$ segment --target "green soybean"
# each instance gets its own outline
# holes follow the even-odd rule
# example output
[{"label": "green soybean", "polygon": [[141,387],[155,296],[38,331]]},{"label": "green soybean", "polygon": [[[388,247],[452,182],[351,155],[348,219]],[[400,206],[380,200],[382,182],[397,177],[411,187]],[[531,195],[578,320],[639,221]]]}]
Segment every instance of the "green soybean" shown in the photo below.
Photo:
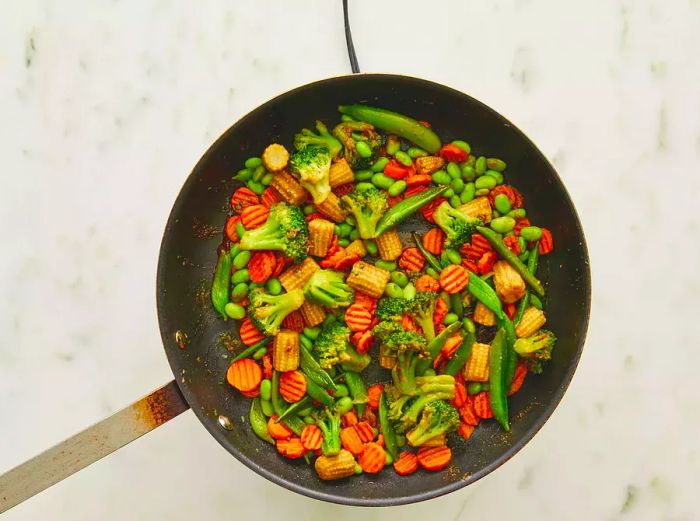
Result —
[{"label": "green soybean", "polygon": [[435,269],[431,267],[427,267],[425,270],[427,274],[436,279],[440,278],[439,277],[439,273]]},{"label": "green soybean", "polygon": [[256,182],[260,182],[262,178],[266,173],[266,172],[265,168],[261,165],[256,166],[253,170],[252,180]]},{"label": "green soybean", "polygon": [[489,176],[482,176],[475,180],[475,186],[477,190],[484,189],[491,189],[495,187],[497,183],[493,177]]},{"label": "green soybean", "polygon": [[372,156],[372,150],[370,146],[366,142],[362,141],[356,141],[355,148],[358,154],[363,158],[368,158]]},{"label": "green soybean", "polygon": [[508,214],[511,210],[511,204],[508,198],[505,194],[501,193],[495,196],[494,201],[494,205],[496,209],[502,214]]},{"label": "green soybean", "polygon": [[348,236],[348,238],[351,242],[357,240],[359,237],[359,233],[357,229],[352,229]]},{"label": "green soybean", "polygon": [[470,155],[464,163],[466,165],[473,167],[475,167],[477,157],[473,155]]},{"label": "green soybean", "polygon": [[261,165],[262,165],[262,161],[260,157],[249,157],[245,162],[245,167],[251,169],[253,169]]},{"label": "green soybean", "polygon": [[458,321],[459,320],[459,316],[455,313],[448,313],[443,320],[444,325],[449,325],[454,323]]},{"label": "green soybean", "polygon": [[256,194],[260,196],[265,189],[265,186],[261,184],[261,183],[257,181],[252,180],[247,183],[248,188]]},{"label": "green soybean", "polygon": [[355,185],[355,190],[360,191],[371,189],[375,189],[375,185],[370,182],[360,182]]},{"label": "green soybean", "polygon": [[252,171],[249,169],[245,168],[240,170],[239,170],[233,178],[240,181],[244,182],[248,182],[252,177]]},{"label": "green soybean", "polygon": [[333,391],[333,396],[336,398],[341,398],[347,396],[349,396],[349,390],[345,384],[336,384],[336,388],[334,392]]},{"label": "green soybean", "polygon": [[478,197],[488,195],[490,191],[490,189],[486,188],[476,189],[475,196]]},{"label": "green soybean", "polygon": [[366,249],[371,256],[376,256],[378,252],[378,249],[375,241],[371,240],[364,240],[363,242]]},{"label": "green soybean", "polygon": [[432,179],[434,183],[438,184],[442,184],[446,185],[451,183],[452,179],[448,173],[444,170],[438,170],[431,175]]},{"label": "green soybean", "polygon": [[489,176],[495,179],[497,183],[498,184],[502,184],[504,180],[503,174],[497,171],[493,170],[486,170],[485,175]]},{"label": "green soybean", "polygon": [[455,208],[459,207],[462,204],[459,196],[457,195],[453,195],[453,196],[449,198],[449,202],[452,207]]},{"label": "green soybean", "polygon": [[474,199],[476,190],[474,182],[470,182],[465,185],[463,190],[460,196],[460,200],[463,204],[471,201]]},{"label": "green soybean", "polygon": [[467,385],[467,393],[470,395],[474,395],[480,393],[482,390],[482,384],[479,382],[472,382]]},{"label": "green soybean", "polygon": [[397,265],[396,262],[379,259],[375,263],[376,266],[383,269],[391,272],[392,271],[396,270]]},{"label": "green soybean", "polygon": [[450,185],[451,189],[454,191],[455,195],[460,195],[463,190],[465,186],[465,184],[463,180],[459,177],[458,177],[454,179],[453,180]]},{"label": "green soybean", "polygon": [[307,337],[313,340],[314,340],[318,337],[320,333],[320,329],[318,327],[308,328],[308,327],[303,329],[303,334]]},{"label": "green soybean", "polygon": [[494,218],[494,219],[501,216],[501,215],[498,211],[494,209],[492,212],[492,218]]},{"label": "green soybean", "polygon": [[463,328],[468,332],[473,334],[476,331],[474,322],[468,317],[464,317],[462,320],[463,324]]},{"label": "green soybean", "polygon": [[269,186],[272,181],[274,177],[272,173],[266,173],[268,174],[264,175],[260,182],[261,182],[262,185],[266,187]]},{"label": "green soybean", "polygon": [[244,226],[240,220],[236,225],[236,233],[240,239],[246,231],[246,230]]},{"label": "green soybean", "polygon": [[526,210],[523,208],[520,208],[512,210],[507,215],[516,219],[520,219],[524,218],[527,214]]},{"label": "green soybean", "polygon": [[312,204],[308,204],[304,206],[303,205],[302,210],[305,215],[310,215],[310,214],[315,212],[316,211],[315,207]]},{"label": "green soybean", "polygon": [[351,241],[347,238],[342,238],[338,240],[338,245],[345,248],[345,247],[349,246],[350,242]]},{"label": "green soybean", "polygon": [[402,288],[397,284],[393,282],[390,282],[386,285],[384,293],[391,298],[403,298],[404,294]]},{"label": "green soybean", "polygon": [[270,400],[271,394],[271,381],[266,378],[261,381],[260,386],[260,391],[259,389],[261,399],[268,400]]},{"label": "green soybean", "polygon": [[266,417],[270,417],[274,415],[274,410],[273,408],[270,400],[264,400],[261,396],[260,401],[260,406],[263,413]]},{"label": "green soybean", "polygon": [[410,157],[415,159],[416,158],[427,156],[428,154],[426,151],[421,148],[413,146],[408,148],[407,153]]},{"label": "green soybean", "polygon": [[462,177],[465,182],[473,181],[477,176],[474,167],[470,165],[465,165],[462,169]]},{"label": "green soybean", "polygon": [[444,191],[442,195],[448,199],[455,195],[454,191],[452,188],[448,188],[448,189]]},{"label": "green soybean", "polygon": [[402,180],[396,180],[388,189],[388,194],[395,197],[403,193],[406,189],[407,185],[406,181]]},{"label": "green soybean", "polygon": [[447,165],[446,169],[448,174],[452,179],[456,179],[461,177],[461,170],[457,163],[453,162],[449,162]]},{"label": "green soybean", "polygon": [[231,295],[231,299],[236,302],[240,302],[246,298],[249,290],[248,284],[242,282],[235,285],[232,290]]},{"label": "green soybean", "polygon": [[403,288],[408,284],[409,280],[407,276],[404,272],[399,271],[395,271],[391,273],[391,280],[399,286]]},{"label": "green soybean", "polygon": [[350,411],[353,407],[353,400],[348,396],[344,396],[339,399],[335,404],[335,409],[338,414],[342,415]]},{"label": "green soybean", "polygon": [[471,148],[469,144],[466,142],[462,140],[455,140],[450,143],[454,145],[455,145],[461,149],[468,154],[471,152]]},{"label": "green soybean", "polygon": [[224,306],[224,311],[230,318],[239,320],[245,317],[246,311],[244,307],[234,303],[230,302]]},{"label": "green soybean", "polygon": [[482,175],[486,172],[487,168],[486,158],[483,156],[479,156],[476,160],[474,167],[475,167],[475,171],[477,176],[481,176]]},{"label": "green soybean", "polygon": [[409,282],[403,289],[403,294],[404,298],[409,300],[414,298],[416,294],[416,289],[414,285],[414,284]]},{"label": "green soybean", "polygon": [[354,470],[354,474],[357,475],[361,475],[363,474],[363,470],[360,464],[359,463],[355,463]]},{"label": "green soybean", "polygon": [[542,310],[543,306],[542,302],[538,296],[532,293],[530,293],[530,303],[537,309]]},{"label": "green soybean", "polygon": [[413,163],[411,158],[407,153],[400,150],[394,154],[395,159],[400,163],[405,166],[411,167]]},{"label": "green soybean", "polygon": [[268,293],[272,295],[277,295],[281,294],[282,290],[282,286],[280,282],[277,278],[270,278],[266,283],[266,288]]},{"label": "green soybean", "polygon": [[240,252],[234,257],[233,262],[233,266],[237,269],[241,269],[245,268],[249,261],[251,257],[250,251],[245,250]]},{"label": "green soybean", "polygon": [[536,241],[540,239],[542,235],[542,229],[536,226],[526,226],[521,229],[520,234],[525,240],[532,242]]},{"label": "green soybean", "polygon": [[516,221],[512,218],[507,216],[503,216],[492,220],[490,226],[493,230],[499,233],[504,234],[511,231],[515,227]]},{"label": "green soybean", "polygon": [[299,341],[301,345],[309,351],[313,351],[313,344],[311,340],[305,336],[301,335],[299,337]]},{"label": "green soybean", "polygon": [[367,169],[362,169],[364,170],[359,170],[355,172],[355,181],[361,182],[362,181],[367,181],[371,179],[372,175],[374,175],[374,174],[373,170]]},{"label": "green soybean", "polygon": [[382,173],[377,173],[372,176],[371,181],[376,187],[380,188],[387,189],[394,183],[394,179],[387,176]]},{"label": "green soybean", "polygon": [[247,268],[245,268],[235,271],[231,277],[231,283],[235,285],[242,282],[247,282],[250,280],[249,276],[249,272]]},{"label": "green soybean", "polygon": [[[376,173],[378,172],[382,172],[390,160],[386,157],[380,157],[373,163],[371,167],[371,171]],[[356,174],[356,179],[357,177],[357,172]]]},{"label": "green soybean", "polygon": [[349,234],[352,229],[352,227],[348,224],[343,222],[339,224],[335,225],[335,231],[336,235],[341,238],[345,237]]},{"label": "green soybean", "polygon": [[268,353],[268,349],[265,347],[261,347],[253,353],[252,358],[255,360],[260,360]]},{"label": "green soybean", "polygon": [[496,158],[487,158],[486,162],[488,169],[500,172],[504,171],[506,167],[506,163],[500,159]]},{"label": "green soybean", "polygon": [[401,144],[399,138],[395,135],[388,135],[386,141],[385,148],[387,154],[393,156],[396,152],[400,150]]},{"label": "green soybean", "polygon": [[447,259],[450,263],[455,264],[461,264],[462,259],[458,251],[454,249],[448,248],[446,248],[443,253],[444,253]]}]

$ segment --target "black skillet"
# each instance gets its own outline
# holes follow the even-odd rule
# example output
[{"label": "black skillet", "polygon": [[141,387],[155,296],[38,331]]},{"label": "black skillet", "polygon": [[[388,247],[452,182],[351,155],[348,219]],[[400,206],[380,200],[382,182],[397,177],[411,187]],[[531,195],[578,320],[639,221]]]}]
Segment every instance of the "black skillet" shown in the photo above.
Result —
[{"label": "black skillet", "polygon": [[[345,504],[371,506],[407,504],[431,498],[462,488],[491,472],[517,453],[538,431],[556,408],[572,377],[582,351],[590,310],[590,276],[585,238],[572,201],[555,170],[533,143],[507,119],[473,98],[440,84],[404,76],[376,74],[361,74],[328,79],[302,86],[272,99],[238,121],[215,142],[196,165],[178,195],[165,228],[158,265],[157,302],[161,338],[176,381],[0,477],[0,513],[89,464],[191,407],[204,426],[231,454],[260,475],[291,490],[318,499]],[[232,321],[223,322],[212,309],[208,293],[223,225],[227,216],[230,195],[237,185],[230,178],[248,156],[257,155],[271,142],[290,144],[294,133],[320,119],[331,123],[338,120],[337,105],[361,102],[380,106],[430,122],[442,140],[467,139],[475,151],[505,159],[507,180],[523,192],[530,218],[552,229],[555,251],[541,259],[538,275],[546,283],[548,323],[559,339],[550,364],[542,375],[528,377],[522,390],[510,399],[512,430],[506,434],[492,421],[482,422],[468,442],[454,437],[452,466],[438,473],[418,472],[405,478],[389,470],[377,475],[364,475],[336,482],[319,481],[312,466],[280,457],[274,448],[257,438],[241,417],[247,418],[249,401],[223,383],[230,351],[241,349]],[[403,224],[404,231],[422,227],[418,218]],[[376,369],[368,377],[381,377]]]}]

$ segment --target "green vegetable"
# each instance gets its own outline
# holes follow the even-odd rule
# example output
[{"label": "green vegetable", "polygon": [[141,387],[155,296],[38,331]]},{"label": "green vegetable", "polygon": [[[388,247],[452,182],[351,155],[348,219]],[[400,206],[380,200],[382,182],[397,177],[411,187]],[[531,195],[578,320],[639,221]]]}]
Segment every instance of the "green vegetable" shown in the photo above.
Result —
[{"label": "green vegetable", "polygon": [[396,152],[394,156],[396,160],[400,163],[405,166],[412,166],[413,163],[411,157],[406,153],[400,150]]},{"label": "green vegetable", "polygon": [[386,153],[391,156],[401,149],[401,144],[398,136],[390,134],[386,139]]},{"label": "green vegetable", "polygon": [[257,195],[261,195],[265,188],[265,187],[262,183],[252,180],[251,180],[247,182],[247,187]]},{"label": "green vegetable", "polygon": [[505,313],[495,317],[497,327],[503,329],[505,334],[504,357],[504,368],[503,377],[504,387],[508,390],[512,383],[514,377],[517,364],[517,355],[513,348],[516,338],[515,329],[513,323]]},{"label": "green vegetable", "polygon": [[[380,157],[375,161],[371,167],[371,171],[374,172],[383,172],[385,168],[389,161],[390,160],[386,157]],[[357,177],[357,172],[356,175]]]},{"label": "green vegetable", "polygon": [[371,361],[369,354],[360,355],[349,342],[350,330],[345,326],[339,322],[333,322],[324,325],[318,338],[313,346],[313,353],[322,368],[328,370],[337,364],[347,371],[363,371]]},{"label": "green vegetable", "polygon": [[462,178],[465,182],[469,182],[473,181],[477,177],[476,174],[474,167],[473,167],[469,165],[466,165],[462,167]]},{"label": "green vegetable", "polygon": [[381,260],[382,259],[375,261],[375,266],[390,272],[395,271],[397,267],[396,263],[397,262]]},{"label": "green vegetable", "polygon": [[343,114],[349,115],[357,120],[364,121],[388,133],[395,134],[408,140],[431,153],[435,153],[441,148],[441,143],[440,139],[434,131],[418,122],[414,119],[407,116],[383,109],[358,104],[354,105],[339,106],[339,111]]},{"label": "green vegetable", "polygon": [[403,295],[405,299],[410,300],[414,298],[416,294],[416,290],[414,284],[409,282],[403,289]]},{"label": "green vegetable", "polygon": [[[342,143],[344,152],[344,157],[353,170],[364,169],[370,168],[374,161],[377,157],[382,144],[382,139],[371,124],[359,121],[341,123],[334,128],[332,132],[335,137]],[[356,147],[361,143],[360,148]]]},{"label": "green vegetable", "polygon": [[461,176],[461,170],[457,163],[453,162],[448,162],[446,168],[448,175],[453,179],[459,179]]},{"label": "green vegetable", "polygon": [[391,280],[400,287],[403,288],[408,284],[409,280],[407,276],[404,272],[399,271],[395,271],[391,273]]},{"label": "green vegetable", "polygon": [[496,182],[496,184],[502,184],[504,180],[504,179],[503,175],[499,172],[494,170],[486,170],[485,175],[493,178]]},{"label": "green vegetable", "polygon": [[387,297],[392,298],[403,298],[403,291],[401,287],[396,283],[390,282],[385,287],[384,293]]},{"label": "green vegetable", "polygon": [[530,297],[530,301],[533,307],[537,309],[541,310],[543,309],[543,305],[541,300],[536,296],[538,295],[531,294]]},{"label": "green vegetable", "polygon": [[479,226],[477,229],[488,241],[493,247],[520,275],[539,296],[544,296],[544,289],[540,281],[534,276],[517,256],[504,244],[502,240],[495,232],[488,228]]},{"label": "green vegetable", "polygon": [[376,228],[376,235],[379,235],[385,231],[395,226],[410,216],[414,214],[421,208],[443,193],[447,187],[432,187],[413,196],[409,197],[398,203],[389,209],[378,222]]},{"label": "green vegetable", "polygon": [[505,384],[506,358],[506,345],[505,332],[501,327],[496,334],[491,344],[491,348],[489,356],[489,397],[494,416],[500,425],[507,431],[509,431],[508,409],[507,396],[508,388]]},{"label": "green vegetable", "polygon": [[[231,284],[245,283],[250,280],[249,276],[249,272],[247,268],[245,268],[235,271],[231,277]],[[248,253],[250,252],[245,252]],[[234,259],[235,261],[235,256]]]},{"label": "green vegetable", "polygon": [[458,315],[455,313],[448,313],[443,320],[443,324],[448,325],[452,324],[458,321],[459,319]]},{"label": "green vegetable", "polygon": [[[525,294],[520,302],[513,321],[516,326],[519,324],[528,306],[530,301],[533,296],[528,287]],[[527,261],[528,262],[527,267],[528,271],[533,275],[535,275],[537,269],[539,256],[538,247],[539,249],[539,243],[538,241],[530,251]]]},{"label": "green vegetable", "polygon": [[426,156],[428,155],[427,151],[424,150],[418,147],[409,147],[407,151],[408,156],[413,159]]},{"label": "green vegetable", "polygon": [[339,412],[328,407],[324,407],[323,411],[314,414],[313,416],[323,435],[322,452],[325,456],[333,456],[338,454],[341,449],[340,433],[341,425],[341,420]]},{"label": "green vegetable", "polygon": [[354,405],[352,399],[349,395],[340,398],[336,403],[334,408],[341,416],[346,413],[353,409]]},{"label": "green vegetable", "polygon": [[432,362],[444,346],[446,342],[455,332],[459,330],[461,324],[459,322],[449,325],[430,342],[427,347],[428,355],[426,358],[420,360],[417,365],[416,373],[420,375],[425,375],[425,371],[432,366]]},{"label": "green vegetable", "polygon": [[275,423],[284,422],[286,423],[287,419],[291,417],[292,418],[299,416],[301,412],[305,411],[308,407],[312,405],[312,401],[311,397],[307,395],[297,402],[285,408],[282,413],[276,420]]},{"label": "green vegetable", "polygon": [[[284,402],[279,393],[279,385],[280,373],[274,370],[271,382],[271,396],[270,400],[274,411],[278,417],[277,422],[284,420],[285,425],[296,434],[300,435],[305,425],[303,421],[293,412],[304,407],[299,407],[286,414],[287,406]],[[292,406],[292,407],[296,406],[306,398],[305,396],[304,398]]]},{"label": "green vegetable", "polygon": [[452,179],[446,171],[442,170],[437,170],[439,171],[434,172],[431,177],[433,182],[436,184],[444,185],[448,185],[451,183]]},{"label": "green vegetable", "polygon": [[482,383],[478,382],[470,382],[467,386],[467,393],[470,395],[474,395],[480,393],[482,390]]},{"label": "green vegetable", "polygon": [[267,338],[250,346],[249,346],[242,351],[237,355],[232,358],[231,363],[235,362],[244,358],[250,357],[259,349],[266,346],[269,341]]},{"label": "green vegetable", "polygon": [[434,316],[437,297],[436,293],[428,291],[418,291],[416,294],[408,303],[406,311],[413,319],[422,330],[424,336],[427,342],[431,342],[435,337],[433,317]]},{"label": "green vegetable", "polygon": [[487,164],[486,159],[484,156],[479,156],[476,160],[474,167],[477,176],[482,176],[485,172],[487,168]]},{"label": "green vegetable", "polygon": [[356,407],[358,416],[362,417],[366,405],[368,401],[368,396],[365,384],[361,376],[358,372],[345,370],[343,374],[345,379],[345,383],[350,393],[353,403]]},{"label": "green vegetable", "polygon": [[407,187],[406,181],[402,180],[398,180],[393,183],[388,189],[388,195],[395,197],[399,195],[405,191]]},{"label": "green vegetable", "polygon": [[467,290],[479,301],[498,316],[502,316],[503,312],[501,301],[493,288],[476,274],[468,270],[469,276],[469,280],[467,286]]},{"label": "green vegetable", "polygon": [[294,136],[294,146],[298,151],[309,146],[319,146],[325,148],[333,159],[339,154],[342,149],[342,144],[333,136],[329,132],[327,128],[322,122],[317,120],[316,125],[317,134],[308,129],[303,129]]},{"label": "green vegetable", "polygon": [[239,302],[246,298],[248,293],[249,287],[247,283],[243,282],[235,285],[231,292],[231,299],[235,302]]},{"label": "green vegetable", "polygon": [[483,189],[490,190],[496,186],[497,182],[493,177],[487,176],[482,176],[477,178],[475,182],[475,188],[478,190],[485,190]]},{"label": "green vegetable", "polygon": [[502,216],[493,219],[490,223],[491,228],[498,233],[504,234],[512,231],[516,224],[515,219],[507,216]]},{"label": "green vegetable", "polygon": [[307,257],[308,237],[308,227],[303,212],[297,207],[281,202],[273,205],[270,209],[269,216],[263,225],[255,229],[247,231],[241,236],[240,247],[244,250],[272,250],[281,251],[285,256],[293,258],[297,263],[302,261]]},{"label": "green vegetable", "polygon": [[261,407],[259,398],[255,398],[251,402],[249,413],[249,421],[252,429],[256,436],[265,441],[274,445],[275,442],[270,435],[267,428],[267,419],[264,414]]},{"label": "green vegetable", "polygon": [[506,195],[502,193],[495,195],[494,201],[494,205],[497,211],[503,214],[508,214],[511,210],[511,205],[510,201]]},{"label": "green vegetable", "polygon": [[292,312],[300,308],[304,301],[304,292],[300,289],[296,289],[280,295],[270,295],[261,288],[255,288],[249,294],[249,301],[248,314],[253,324],[260,331],[268,336],[274,336],[279,332],[282,321]]},{"label": "green vegetable", "polygon": [[376,317],[381,321],[400,321],[408,305],[408,300],[402,297],[403,293],[400,297],[388,297],[382,298],[377,302],[377,306],[375,312]]},{"label": "green vegetable", "polygon": [[532,242],[537,241],[541,238],[542,234],[541,228],[534,226],[526,226],[521,229],[520,233],[521,237],[527,241]]},{"label": "green vegetable", "polygon": [[237,319],[239,320],[245,317],[245,308],[237,304],[229,302],[225,305],[224,310],[227,316],[233,319]]},{"label": "green vegetable", "polygon": [[320,386],[310,378],[308,378],[306,383],[307,385],[307,389],[306,391],[308,396],[326,406],[332,406],[335,400],[328,394],[324,388]]},{"label": "green vegetable", "polygon": [[460,419],[457,409],[441,400],[433,400],[426,404],[422,410],[421,418],[417,425],[410,431],[406,433],[406,439],[411,446],[416,447],[420,446],[432,438],[446,433],[455,431],[459,425]]},{"label": "green vegetable", "polygon": [[388,201],[385,193],[375,188],[359,191],[356,190],[346,195],[341,198],[341,205],[344,209],[352,214],[356,221],[357,229],[360,238],[365,239],[371,239],[377,236],[377,224],[388,208]]},{"label": "green vegetable", "polygon": [[381,345],[385,356],[396,357],[397,363],[391,370],[392,377],[395,387],[401,394],[412,395],[416,394],[416,369],[418,361],[428,355],[426,339],[423,335],[410,331],[405,331],[399,322],[391,321],[382,321],[372,329],[372,333]]},{"label": "green vegetable", "polygon": [[363,158],[370,158],[372,155],[372,149],[366,142],[362,141],[357,141],[355,145],[356,150],[359,155]]},{"label": "green vegetable", "polygon": [[261,381],[259,392],[261,399],[269,401],[271,397],[271,380],[266,378]]},{"label": "green vegetable", "polygon": [[372,170],[367,169],[363,169],[355,172],[355,181],[358,182],[370,181],[374,173]]},{"label": "green vegetable", "polygon": [[316,339],[320,333],[320,329],[317,327],[307,327],[303,329],[302,334],[308,338],[312,340]]},{"label": "green vegetable", "polygon": [[252,178],[252,171],[249,169],[246,168],[239,170],[233,177],[234,180],[237,180],[246,183]]},{"label": "green vegetable", "polygon": [[267,400],[260,398],[260,403],[261,409],[264,415],[269,418],[270,417],[274,415],[274,411],[270,400]]},{"label": "green vegetable", "polygon": [[406,432],[416,425],[419,416],[428,403],[437,400],[452,400],[455,395],[455,379],[451,375],[442,375],[436,375],[416,377],[416,385],[415,398],[409,395],[401,395],[394,386],[385,386],[389,403],[389,417],[394,423],[397,434]]},{"label": "green vegetable", "polygon": [[486,164],[487,168],[495,171],[502,172],[506,167],[506,163],[500,159],[494,158],[486,158]]},{"label": "green vegetable", "polygon": [[289,161],[289,168],[292,174],[299,180],[301,184],[311,195],[315,204],[319,204],[325,201],[331,192],[331,188],[329,182],[329,171],[332,157],[327,148],[316,146],[307,146],[292,154]]},{"label": "green vegetable", "polygon": [[458,249],[471,239],[472,234],[476,231],[476,227],[481,224],[481,220],[473,217],[469,217],[462,212],[452,207],[448,203],[444,202],[438,206],[433,215],[436,224],[445,232],[446,238],[445,246],[449,248]]},{"label": "green vegetable", "polygon": [[222,251],[219,255],[214,274],[211,290],[211,298],[214,309],[226,320],[228,315],[225,312],[225,307],[229,300],[229,289],[231,266],[231,259],[230,252],[226,251]]},{"label": "green vegetable", "polygon": [[460,293],[450,295],[449,302],[449,306],[457,317],[457,320],[461,319],[464,313],[463,297]]},{"label": "green vegetable", "polygon": [[333,396],[336,398],[340,398],[344,397],[349,396],[349,391],[346,385],[342,384],[335,384],[337,389],[333,392]]},{"label": "green vegetable", "polygon": [[531,372],[537,374],[541,373],[543,369],[542,364],[551,358],[551,353],[556,341],[555,335],[549,330],[542,329],[530,337],[517,339],[514,345],[514,349],[523,359]]},{"label": "green vegetable", "polygon": [[455,145],[464,151],[468,154],[471,152],[471,148],[469,144],[466,142],[462,140],[455,140],[450,143],[454,145]]},{"label": "green vegetable", "polygon": [[436,274],[430,274],[435,278],[439,278],[439,273],[443,269],[438,260],[434,255],[425,248],[420,237],[413,231],[412,235],[417,248],[425,258],[430,267],[436,271]]},{"label": "green vegetable", "polygon": [[388,404],[385,392],[382,392],[380,396],[378,412],[379,422],[384,439],[384,444],[388,455],[395,459],[398,457],[398,450],[396,436],[394,429],[388,417]]},{"label": "green vegetable", "polygon": [[332,309],[349,306],[352,302],[354,297],[354,290],[347,285],[344,280],[345,274],[330,270],[317,270],[309,279],[306,283],[303,290],[307,300],[316,304]]},{"label": "green vegetable", "polygon": [[465,186],[465,185],[464,181],[460,178],[459,177],[454,179],[453,180],[450,185],[451,189],[454,191],[455,195],[460,195],[463,190]]},{"label": "green vegetable", "polygon": [[324,389],[333,391],[337,389],[337,387],[330,375],[324,370],[312,355],[310,351],[304,347],[300,347],[300,367],[303,373],[306,375],[308,380],[311,380]]},{"label": "green vegetable", "polygon": [[262,347],[256,351],[251,357],[255,360],[260,360],[266,355],[268,351],[266,347]]},{"label": "green vegetable", "polygon": [[365,247],[367,250],[369,255],[372,256],[376,256],[378,253],[378,249],[375,241],[371,240],[364,240],[363,242]]}]

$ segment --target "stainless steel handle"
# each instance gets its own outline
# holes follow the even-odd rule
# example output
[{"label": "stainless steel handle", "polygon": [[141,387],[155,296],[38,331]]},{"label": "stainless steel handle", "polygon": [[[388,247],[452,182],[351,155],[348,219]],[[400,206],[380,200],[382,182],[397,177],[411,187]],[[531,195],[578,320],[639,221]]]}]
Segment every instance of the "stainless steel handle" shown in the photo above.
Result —
[{"label": "stainless steel handle", "polygon": [[18,504],[138,438],[187,410],[189,406],[179,390],[175,381],[171,382],[111,416],[80,432],[0,476],[0,514]]}]

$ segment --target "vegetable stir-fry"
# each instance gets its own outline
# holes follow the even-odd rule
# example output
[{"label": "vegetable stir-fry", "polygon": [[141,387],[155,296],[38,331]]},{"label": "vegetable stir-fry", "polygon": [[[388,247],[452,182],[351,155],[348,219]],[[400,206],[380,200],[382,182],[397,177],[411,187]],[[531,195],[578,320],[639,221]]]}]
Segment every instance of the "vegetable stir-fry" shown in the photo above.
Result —
[{"label": "vegetable stir-fry", "polygon": [[[444,145],[427,122],[366,105],[340,106],[340,122],[332,128],[317,120],[313,130],[301,129],[288,144],[271,143],[259,157],[251,157],[234,177],[245,184],[234,191],[215,270],[211,294],[214,309],[223,317],[240,321],[240,338],[246,347],[234,357],[226,375],[227,383],[251,401],[249,419],[253,432],[287,458],[305,458],[323,480],[340,479],[363,473],[377,473],[390,465],[398,475],[445,469],[452,461],[451,445],[470,438],[480,422],[492,418],[507,432],[510,428],[508,397],[520,389],[528,373],[541,373],[556,343],[555,333],[545,329],[544,286],[537,277],[538,258],[553,251],[552,232],[529,222],[520,191],[505,183],[505,161],[473,154],[468,143],[459,139]],[[404,221],[418,212],[430,225],[427,233],[398,235]],[[367,382],[364,373],[374,357],[385,371],[380,382]]]}]

